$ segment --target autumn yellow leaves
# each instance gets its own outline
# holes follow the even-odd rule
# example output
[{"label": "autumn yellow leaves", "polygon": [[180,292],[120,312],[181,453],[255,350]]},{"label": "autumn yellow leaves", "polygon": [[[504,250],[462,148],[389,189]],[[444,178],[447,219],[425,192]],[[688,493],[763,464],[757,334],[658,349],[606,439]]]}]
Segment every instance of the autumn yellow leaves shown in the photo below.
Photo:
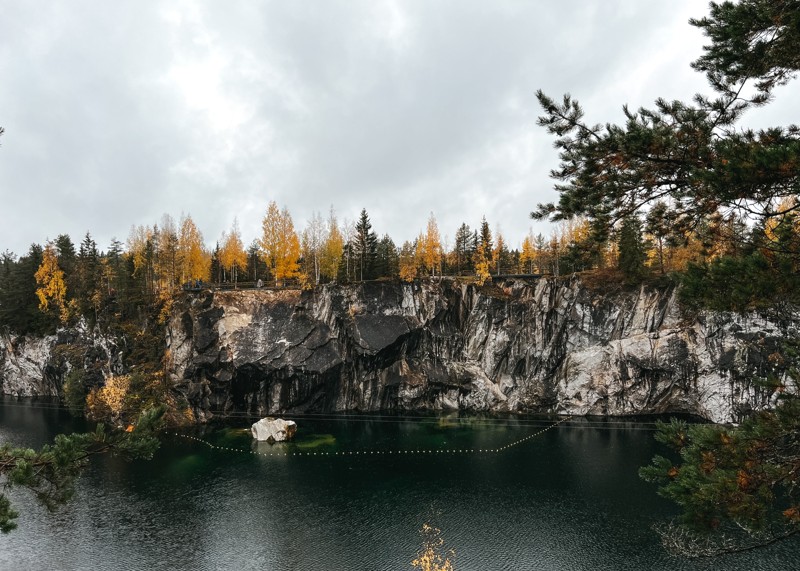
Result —
[{"label": "autumn yellow leaves", "polygon": [[291,216],[287,209],[279,210],[277,204],[272,201],[262,222],[262,235],[260,243],[263,258],[267,264],[270,273],[274,278],[276,287],[288,279],[299,277],[300,242],[294,228]]},{"label": "autumn yellow leaves", "polygon": [[297,230],[289,210],[271,201],[266,208],[257,237],[247,246],[236,219],[211,250],[190,214],[177,221],[165,214],[157,224],[132,226],[126,246],[114,240],[108,255],[95,252],[86,263],[102,265],[100,274],[90,267],[90,279],[81,281],[71,248],[52,241],[46,246],[36,278],[39,308],[65,324],[93,306],[97,317],[104,300],[116,300],[118,292],[126,301],[160,301],[162,319],[167,315],[175,292],[185,289],[196,289],[210,283],[236,288],[244,281],[249,286],[310,286],[331,281],[357,281],[387,278],[399,278],[409,282],[419,277],[449,275],[476,276],[481,284],[493,274],[515,272],[519,262],[531,258],[530,267],[541,266],[527,248],[522,255],[510,250],[498,228],[493,238],[487,222],[483,220],[480,231],[471,231],[465,223],[458,231],[454,249],[442,238],[433,212],[416,239],[405,242],[399,249],[387,234],[379,238],[373,230],[365,208],[357,220],[339,223],[333,209],[327,217],[315,212],[301,232]]},{"label": "autumn yellow leaves", "polygon": [[411,281],[416,278],[420,271],[432,276],[441,275],[442,271],[443,251],[440,235],[435,217],[432,212],[427,223],[426,232],[421,232],[414,243],[407,242],[401,247],[399,265],[399,277],[405,281]]}]

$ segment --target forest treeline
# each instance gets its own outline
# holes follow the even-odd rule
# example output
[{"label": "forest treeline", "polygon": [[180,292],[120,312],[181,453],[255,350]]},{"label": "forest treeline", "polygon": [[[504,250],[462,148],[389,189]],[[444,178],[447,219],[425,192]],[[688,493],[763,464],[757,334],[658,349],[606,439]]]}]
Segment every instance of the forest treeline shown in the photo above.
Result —
[{"label": "forest treeline", "polygon": [[787,216],[750,222],[740,214],[716,211],[688,229],[674,222],[665,202],[659,201],[643,214],[627,214],[606,236],[598,237],[587,218],[577,217],[559,222],[548,236],[529,233],[518,248],[510,249],[503,233],[483,218],[474,229],[464,222],[455,231],[453,241],[443,238],[433,213],[416,239],[397,245],[387,233],[379,237],[365,208],[355,220],[340,223],[333,208],[326,217],[316,212],[301,231],[296,230],[290,212],[271,201],[267,207],[259,237],[246,246],[236,219],[210,250],[206,247],[204,237],[189,214],[177,222],[167,213],[153,226],[133,226],[125,243],[115,239],[102,250],[88,232],[77,245],[67,233],[40,245],[34,243],[22,257],[6,251],[0,260],[0,326],[17,333],[47,333],[83,318],[91,324],[126,323],[168,308],[175,293],[204,284],[288,285],[306,287],[334,281],[349,282],[377,279],[399,279],[407,281],[426,276],[471,276],[480,283],[497,274],[542,274],[558,276],[601,269],[606,280],[635,284],[654,277],[669,276],[684,283],[683,297],[686,304],[717,309],[746,311],[777,300],[796,301],[799,283],[797,261],[800,257],[800,221],[794,213],[798,199],[786,198],[781,206]]}]

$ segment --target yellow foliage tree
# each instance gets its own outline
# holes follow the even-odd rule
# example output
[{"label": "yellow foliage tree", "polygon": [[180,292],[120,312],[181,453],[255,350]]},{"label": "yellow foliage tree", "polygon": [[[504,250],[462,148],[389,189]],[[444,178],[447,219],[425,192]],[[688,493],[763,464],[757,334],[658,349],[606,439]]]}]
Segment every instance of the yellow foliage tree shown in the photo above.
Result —
[{"label": "yellow foliage tree", "polygon": [[44,249],[42,262],[35,274],[36,283],[40,286],[36,291],[39,302],[39,309],[46,314],[53,308],[58,312],[59,319],[63,325],[70,319],[70,307],[66,300],[67,290],[63,272],[59,266],[55,247],[50,241]]},{"label": "yellow foliage tree", "polygon": [[337,276],[340,263],[342,258],[344,245],[344,239],[338,225],[334,210],[331,208],[330,214],[328,219],[327,234],[323,242],[320,254],[320,274],[329,280],[335,280]]},{"label": "yellow foliage tree", "polygon": [[425,234],[421,234],[418,243],[417,248],[422,266],[429,275],[435,276],[437,268],[441,266],[442,252],[441,240],[436,220],[432,212],[429,217]]},{"label": "yellow foliage tree", "polygon": [[705,260],[706,256],[702,242],[694,234],[686,236],[684,243],[672,248],[668,249],[666,255],[665,266],[668,270],[675,271],[685,271],[690,263],[701,263]]},{"label": "yellow foliage tree", "polygon": [[286,208],[280,211],[275,202],[270,201],[267,212],[262,222],[263,233],[260,243],[262,256],[273,276],[277,285],[287,279],[299,276],[300,241],[294,229],[291,216]]},{"label": "yellow foliage tree", "polygon": [[183,282],[194,280],[208,281],[210,270],[210,258],[204,247],[202,234],[197,228],[192,219],[188,214],[182,219],[179,237],[179,245],[180,257],[182,269],[181,274]]},{"label": "yellow foliage tree", "polygon": [[147,291],[150,291],[153,285],[152,242],[153,234],[151,228],[140,225],[138,226],[132,226],[127,241],[127,255],[133,262],[134,276],[139,276],[143,278]]},{"label": "yellow foliage tree", "polygon": [[478,279],[478,284],[483,285],[491,277],[490,270],[489,271],[491,261],[486,251],[486,248],[483,243],[479,242],[473,258],[475,270],[475,273]]},{"label": "yellow foliage tree", "polygon": [[492,253],[492,260],[496,266],[496,271],[497,275],[501,275],[503,267],[501,267],[504,257],[507,253],[507,249],[504,236],[502,234],[498,225],[497,231],[496,229],[495,247]]},{"label": "yellow foliage tree", "polygon": [[246,270],[248,261],[247,255],[242,242],[237,218],[234,220],[230,233],[223,233],[222,242],[219,254],[219,260],[224,270],[228,271],[236,288],[238,270]]},{"label": "yellow foliage tree", "polygon": [[127,374],[118,376],[111,376],[106,379],[104,386],[92,389],[87,396],[86,401],[86,405],[90,418],[99,419],[109,418],[115,421],[119,420],[123,410],[126,398],[128,396],[130,385],[130,378]]},{"label": "yellow foliage tree", "polygon": [[524,238],[520,254],[519,261],[520,266],[519,271],[522,273],[533,273],[533,267],[537,257],[536,254],[536,249],[533,237],[529,234]]},{"label": "yellow foliage tree", "polygon": [[[768,240],[772,243],[777,242],[776,229],[784,220],[784,216],[776,216],[768,219],[765,226],[765,234]],[[775,210],[777,212],[794,212],[798,207],[798,197],[793,196],[783,198],[778,204]],[[797,224],[796,219],[794,224]]]},{"label": "yellow foliage tree", "polygon": [[412,282],[417,276],[417,257],[415,245],[407,241],[401,247],[399,255],[399,275],[400,279],[406,282]]},{"label": "yellow foliage tree", "polygon": [[176,225],[173,218],[168,214],[164,214],[161,219],[160,225],[155,227],[152,233],[156,246],[155,251],[156,255],[155,266],[157,278],[166,295],[170,296],[179,284],[180,278],[180,242]]}]

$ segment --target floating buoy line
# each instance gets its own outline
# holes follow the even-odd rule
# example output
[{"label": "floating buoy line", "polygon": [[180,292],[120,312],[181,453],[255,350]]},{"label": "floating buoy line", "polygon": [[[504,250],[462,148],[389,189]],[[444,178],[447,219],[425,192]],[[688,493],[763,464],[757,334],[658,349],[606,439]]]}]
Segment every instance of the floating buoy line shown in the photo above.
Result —
[{"label": "floating buoy line", "polygon": [[500,453],[531,440],[573,418],[568,416],[538,431],[500,447],[492,448],[481,448],[413,449],[337,451],[309,452],[292,451],[276,452],[263,452],[223,446],[219,446],[197,437],[178,433],[173,433],[176,437],[194,441],[202,444],[214,450],[247,454],[266,457],[271,456],[283,457],[298,456],[371,456],[382,455],[387,456],[461,454],[495,454]]}]

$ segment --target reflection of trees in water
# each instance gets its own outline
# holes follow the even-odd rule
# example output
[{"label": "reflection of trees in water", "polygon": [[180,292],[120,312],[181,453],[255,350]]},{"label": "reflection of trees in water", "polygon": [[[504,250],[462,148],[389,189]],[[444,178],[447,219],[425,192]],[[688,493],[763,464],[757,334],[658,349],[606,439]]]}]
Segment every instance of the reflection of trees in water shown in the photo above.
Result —
[{"label": "reflection of trees in water", "polygon": [[410,563],[414,568],[423,571],[454,571],[454,566],[455,554],[454,550],[445,548],[440,529],[425,523],[420,530],[420,534],[423,539],[423,543],[415,559]]}]

